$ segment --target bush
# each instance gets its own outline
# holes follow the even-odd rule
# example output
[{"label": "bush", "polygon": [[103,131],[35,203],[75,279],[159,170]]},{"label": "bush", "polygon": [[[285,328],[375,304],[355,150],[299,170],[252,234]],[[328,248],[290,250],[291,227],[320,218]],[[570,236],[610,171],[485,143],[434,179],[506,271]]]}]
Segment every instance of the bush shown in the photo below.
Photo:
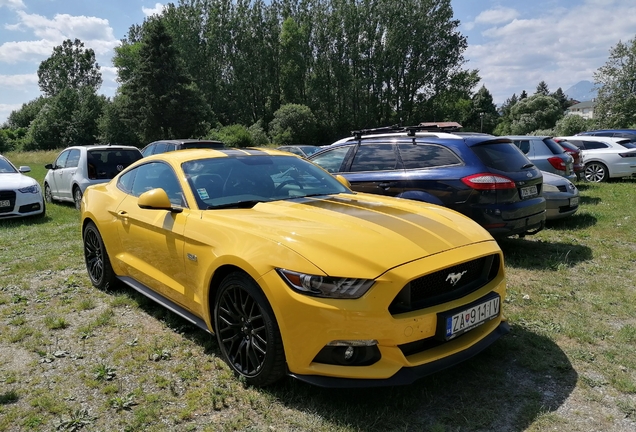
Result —
[{"label": "bush", "polygon": [[277,145],[294,144],[316,144],[316,119],[310,108],[304,105],[294,104],[287,104],[278,109],[274,114],[274,118],[270,123],[270,131],[271,141]]},{"label": "bush", "polygon": [[245,126],[238,124],[230,125],[211,130],[206,137],[208,139],[218,140],[223,142],[228,147],[235,147],[240,148],[254,146],[252,134]]}]

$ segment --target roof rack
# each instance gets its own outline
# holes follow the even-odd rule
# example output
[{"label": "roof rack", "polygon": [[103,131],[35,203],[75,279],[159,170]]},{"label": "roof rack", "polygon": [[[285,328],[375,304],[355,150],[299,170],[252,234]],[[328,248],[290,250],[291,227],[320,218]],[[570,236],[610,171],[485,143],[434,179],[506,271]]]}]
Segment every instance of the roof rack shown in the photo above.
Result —
[{"label": "roof rack", "polygon": [[360,139],[364,135],[369,135],[402,132],[407,132],[407,136],[414,136],[416,132],[443,132],[450,133],[459,131],[462,127],[462,125],[456,122],[423,122],[418,125],[412,126],[405,126],[395,125],[376,128],[351,131],[351,133],[356,139]]}]

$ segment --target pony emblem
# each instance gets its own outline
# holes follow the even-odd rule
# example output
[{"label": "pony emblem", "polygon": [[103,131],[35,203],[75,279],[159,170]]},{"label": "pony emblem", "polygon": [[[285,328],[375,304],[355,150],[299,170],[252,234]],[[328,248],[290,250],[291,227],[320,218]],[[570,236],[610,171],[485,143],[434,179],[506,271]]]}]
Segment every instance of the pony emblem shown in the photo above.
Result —
[{"label": "pony emblem", "polygon": [[453,287],[454,286],[458,283],[461,278],[467,271],[467,270],[462,271],[464,272],[458,273],[451,273],[447,275],[446,281],[449,281],[450,279],[450,283]]}]

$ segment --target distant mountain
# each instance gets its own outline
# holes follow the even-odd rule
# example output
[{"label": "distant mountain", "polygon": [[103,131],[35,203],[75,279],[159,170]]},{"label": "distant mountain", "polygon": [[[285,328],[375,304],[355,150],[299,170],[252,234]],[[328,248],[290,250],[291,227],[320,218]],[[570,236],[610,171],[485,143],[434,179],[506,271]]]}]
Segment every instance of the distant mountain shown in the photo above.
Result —
[{"label": "distant mountain", "polygon": [[594,87],[594,83],[584,80],[577,83],[563,92],[570,98],[579,101],[579,102],[590,101],[597,97],[597,92]]}]

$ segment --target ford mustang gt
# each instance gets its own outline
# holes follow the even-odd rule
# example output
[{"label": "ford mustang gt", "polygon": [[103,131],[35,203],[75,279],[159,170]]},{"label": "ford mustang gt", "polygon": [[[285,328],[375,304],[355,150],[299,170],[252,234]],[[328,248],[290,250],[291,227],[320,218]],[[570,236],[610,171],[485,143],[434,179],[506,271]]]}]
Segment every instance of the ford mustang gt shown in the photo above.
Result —
[{"label": "ford mustang gt", "polygon": [[375,386],[405,384],[474,356],[510,330],[501,310],[506,291],[502,250],[480,225],[452,210],[423,202],[351,192],[344,178],[336,178],[314,164],[286,152],[258,149],[205,149],[165,153],[144,158],[125,169],[108,183],[88,187],[81,201],[81,220],[85,261],[92,284],[101,290],[120,281],[216,336],[221,356],[235,373],[254,386],[268,385],[288,375],[315,385],[333,387]]}]

